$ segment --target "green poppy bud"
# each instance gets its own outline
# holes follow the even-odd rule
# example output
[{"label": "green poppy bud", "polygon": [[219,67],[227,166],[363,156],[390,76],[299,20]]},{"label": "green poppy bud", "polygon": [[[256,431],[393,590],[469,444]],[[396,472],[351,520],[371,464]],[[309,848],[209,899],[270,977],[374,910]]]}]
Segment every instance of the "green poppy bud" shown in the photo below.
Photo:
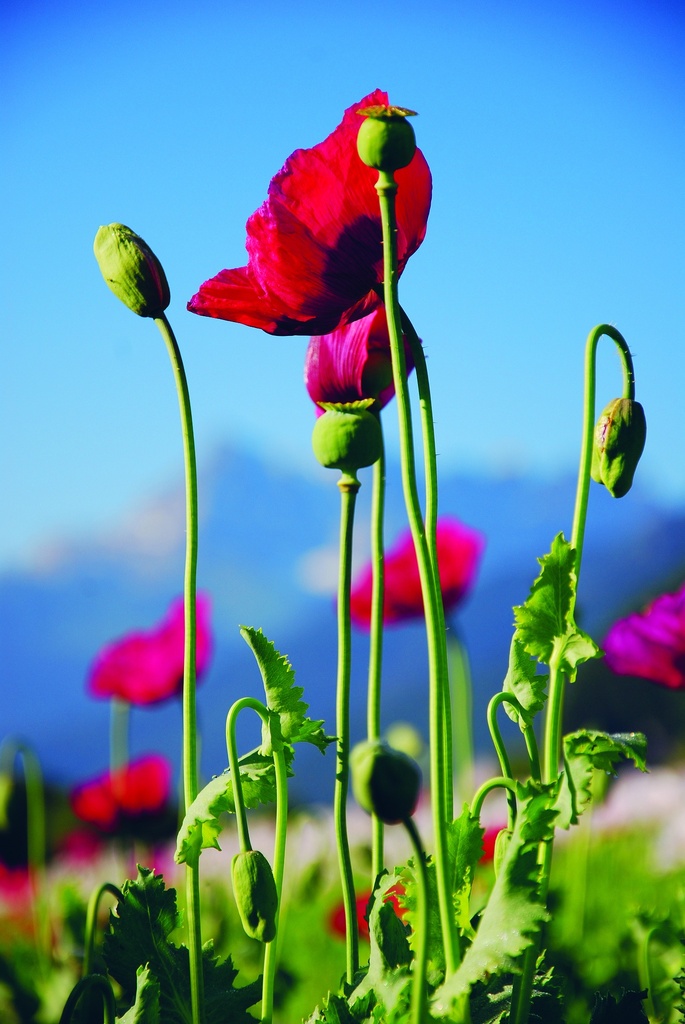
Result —
[{"label": "green poppy bud", "polygon": [[412,815],[416,807],[421,785],[421,772],[416,762],[407,755],[380,741],[364,741],[353,748],[350,758],[350,765],[352,776],[352,786],[355,798],[362,808],[388,824],[395,824],[403,821]]},{"label": "green poppy bud", "polygon": [[116,296],[137,315],[154,318],[159,317],[170,303],[170,290],[162,265],[144,240],[124,224],[113,223],[98,229],[94,243],[94,252],[105,281]]},{"label": "green poppy bud", "polygon": [[359,156],[367,166],[390,173],[409,164],[413,158],[416,148],[415,133],[407,117],[416,113],[405,108],[378,105],[358,111],[364,118],[358,133],[357,144]]},{"label": "green poppy bud", "polygon": [[628,398],[613,399],[606,407],[599,418],[595,428],[591,472],[592,479],[606,486],[612,496],[618,498],[624,496],[630,489],[635,471],[644,447],[646,438],[646,423],[644,411],[640,403]]},{"label": "green poppy bud", "polygon": [[340,405],[321,403],[325,413],[316,420],[312,436],[312,448],[317,459],[324,467],[340,469],[344,473],[354,476],[358,469],[374,464],[382,453],[382,437],[380,425],[376,416],[368,411],[369,400],[359,402]]},{"label": "green poppy bud", "polygon": [[270,864],[261,852],[254,850],[239,852],[234,856],[231,869],[233,890],[243,927],[247,935],[265,943],[272,942],[276,933],[276,916],[278,905],[278,896],[275,882]]}]

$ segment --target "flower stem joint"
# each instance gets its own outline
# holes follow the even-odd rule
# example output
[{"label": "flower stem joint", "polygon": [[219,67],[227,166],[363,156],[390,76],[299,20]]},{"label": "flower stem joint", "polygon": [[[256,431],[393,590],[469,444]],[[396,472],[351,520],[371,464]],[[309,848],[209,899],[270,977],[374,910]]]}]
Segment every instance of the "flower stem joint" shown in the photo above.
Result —
[{"label": "flower stem joint", "polygon": [[264,943],[272,942],[276,934],[276,917],[278,905],[278,894],[272,870],[267,858],[258,850],[246,850],[234,855],[231,868],[233,891],[243,928],[248,936]]},{"label": "flower stem joint", "polygon": [[631,488],[635,471],[645,445],[646,435],[646,422],[643,408],[638,402],[628,398],[617,398],[608,403],[597,421],[594,434],[591,474],[593,480],[606,486],[613,497],[619,498],[625,495]]},{"label": "flower stem joint", "polygon": [[374,400],[363,400],[345,404],[319,403],[325,411],[316,421],[312,436],[312,447],[317,460],[325,467],[339,469],[342,473],[354,478],[358,469],[372,465],[379,459],[382,451],[382,433],[377,417],[368,410]]},{"label": "flower stem joint", "polygon": [[406,754],[381,741],[364,741],[353,748],[350,758],[353,791],[358,804],[370,814],[374,814],[386,824],[397,824],[411,817],[416,808],[421,786],[421,772],[416,762]]},{"label": "flower stem joint", "polygon": [[118,222],[98,228],[94,243],[94,253],[105,281],[114,294],[131,310],[140,317],[159,318],[170,303],[170,289],[161,263],[144,240],[128,227]]},{"label": "flower stem joint", "polygon": [[360,158],[367,166],[389,173],[406,166],[410,163],[416,150],[416,143],[414,131],[407,117],[414,116],[416,112],[400,107],[377,105],[358,110],[364,118],[357,135],[357,147]]}]

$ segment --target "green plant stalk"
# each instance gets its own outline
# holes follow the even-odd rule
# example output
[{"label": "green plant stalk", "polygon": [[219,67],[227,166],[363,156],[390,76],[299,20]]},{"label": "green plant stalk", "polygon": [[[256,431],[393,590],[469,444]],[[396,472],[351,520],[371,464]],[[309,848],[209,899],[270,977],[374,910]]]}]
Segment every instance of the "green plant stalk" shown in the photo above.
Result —
[{"label": "green plant stalk", "polygon": [[[186,811],[198,793],[197,721],[196,712],[196,582],[198,539],[198,505],[196,460],[193,425],[188,385],[180,350],[166,315],[162,313],[155,322],[164,340],[170,358],[178,396],[183,440],[186,502],[186,549],[184,579],[184,624],[185,628],[183,694],[183,738],[182,749],[184,796],[184,806]],[[202,1024],[204,1017],[204,988],[200,910],[199,863],[186,866],[186,898],[190,973],[192,1024]]]},{"label": "green plant stalk", "polygon": [[[513,795],[515,808],[516,783],[514,779],[507,775],[497,777],[493,777],[482,784],[473,796],[470,807],[470,813],[472,817],[479,818],[484,800],[490,792],[497,788],[505,788],[509,795]],[[511,820],[508,828],[512,827]]]},{"label": "green plant stalk", "polygon": [[[432,804],[439,911],[447,974],[455,972],[460,959],[448,864],[446,805],[447,770],[442,722],[445,709],[445,691],[447,687],[444,617],[435,561],[430,555],[417,490],[410,406],[397,292],[397,253],[395,207],[396,183],[392,176],[380,171],[376,187],[379,198],[383,236],[384,268],[384,298],[393,366],[393,375],[399,419],[403,487],[409,522],[417,557],[426,621],[429,673],[429,706]],[[467,1012],[464,1003],[457,1011],[463,1020]]]},{"label": "green plant stalk", "polygon": [[[502,738],[497,719],[497,713],[502,703],[508,703],[516,710],[523,730],[528,754],[532,778],[540,782],[541,774],[539,756],[533,726],[517,698],[512,694],[506,691],[500,691],[490,700],[487,710],[487,722],[490,733],[498,758],[503,776],[513,779],[513,775],[505,744]],[[508,828],[513,828],[516,816],[516,803],[513,789],[508,795]]]},{"label": "green plant stalk", "polygon": [[[386,472],[385,454],[383,449],[373,468],[372,503],[371,508],[371,536],[372,586],[367,704],[367,736],[369,740],[379,740],[381,731],[381,689],[383,638],[384,574],[384,519]],[[372,817],[372,866],[371,891],[375,886],[375,881],[384,869],[384,825],[375,813]]]},{"label": "green plant stalk", "polygon": [[416,939],[416,948],[413,969],[410,1024],[424,1024],[427,1018],[427,976],[429,917],[429,890],[428,873],[424,849],[417,829],[412,818],[407,817],[403,823],[409,835],[415,854],[417,887],[417,902],[419,910],[419,917],[415,931]]},{"label": "green plant stalk", "polygon": [[336,775],[334,793],[334,821],[338,859],[346,924],[346,981],[351,985],[359,966],[359,941],[355,891],[347,827],[347,802],[349,783],[350,730],[351,627],[350,608],[352,545],[354,512],[359,483],[356,478],[343,474],[338,483],[341,495],[339,574],[337,603],[338,647],[336,699]]},{"label": "green plant stalk", "polygon": [[[277,944],[283,885],[287,828],[288,802],[287,773],[282,741],[272,743],[276,789],[276,816],[273,861],[273,872],[278,898],[278,907],[276,913],[276,934],[271,942],[265,944],[262,990],[261,1024],[272,1024],[274,993],[277,959]],[[233,795],[240,849],[242,853],[252,850],[247,819],[247,814],[243,796],[236,740],[236,723],[239,712],[248,707],[257,712],[264,724],[268,726],[271,716],[277,717],[276,713],[271,711],[257,698],[245,697],[236,701],[229,710],[226,721],[226,746],[233,788]]]},{"label": "green plant stalk", "polygon": [[640,946],[637,965],[640,990],[647,990],[647,995],[645,1011],[650,1022],[659,1022],[662,1018],[658,1015],[656,1006],[653,998],[654,984],[650,954],[650,944],[658,930],[658,926],[654,926],[645,930]]},{"label": "green plant stalk", "polygon": [[91,894],[87,909],[84,942],[84,956],[82,970],[82,978],[92,973],[92,966],[97,925],[97,917],[102,896],[106,893],[111,894],[118,902],[124,899],[121,890],[112,883],[105,882]]},{"label": "green plant stalk", "polygon": [[447,638],[448,665],[451,699],[453,708],[452,725],[455,776],[460,804],[469,800],[473,794],[474,778],[473,713],[472,684],[467,655],[452,626],[446,634]]},{"label": "green plant stalk", "polygon": [[102,994],[103,1010],[103,1024],[115,1024],[116,1016],[116,1006],[113,991],[109,981],[104,975],[92,974],[79,980],[68,997],[58,1024],[69,1024],[78,1004],[83,996],[90,991],[98,991]]}]

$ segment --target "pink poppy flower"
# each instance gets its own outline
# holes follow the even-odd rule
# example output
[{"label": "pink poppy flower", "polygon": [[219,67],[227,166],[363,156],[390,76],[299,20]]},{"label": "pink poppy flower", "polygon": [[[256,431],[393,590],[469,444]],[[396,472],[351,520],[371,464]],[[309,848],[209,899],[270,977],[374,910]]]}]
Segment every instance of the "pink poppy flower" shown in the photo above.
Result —
[{"label": "pink poppy flower", "polygon": [[[445,613],[453,611],[467,594],[473,583],[484,545],[483,535],[453,518],[442,517],[437,524],[437,559]],[[419,570],[411,533],[406,530],[395,546],[385,554],[385,593],[383,619],[386,625],[424,616]],[[359,626],[368,630],[371,616],[372,566],[368,565],[353,584],[351,595],[351,618]]]},{"label": "pink poppy flower", "polygon": [[[327,402],[345,403],[372,398],[377,400],[379,407],[383,407],[393,398],[392,366],[385,310],[381,306],[372,313],[331,333],[313,336],[307,350],[304,376],[307,390],[314,403]],[[408,373],[413,367],[410,346],[405,339],[405,355]],[[317,415],[324,411],[317,406]]]},{"label": "pink poppy flower", "polygon": [[[387,93],[377,90],[346,110],[342,122],[324,141],[310,149],[296,149],[270,183],[267,200],[247,221],[247,266],[223,271],[204,283],[187,305],[191,312],[254,326],[274,335],[308,335],[328,333],[367,314],[381,303],[376,290],[383,281],[381,222],[375,186],[377,172],[363,164],[357,153],[356,138],[362,120],[357,111],[373,105],[388,105]],[[431,175],[423,154],[418,149],[410,164],[396,172],[397,186],[398,264],[400,272],[424,239],[431,198]]]},{"label": "pink poppy flower", "polygon": [[[166,617],[159,626],[147,632],[137,631],[106,647],[100,654],[92,667],[88,683],[88,691],[95,697],[115,697],[135,705],[148,705],[163,701],[181,692],[183,681],[185,631],[184,622],[184,604],[182,598],[173,602]],[[206,595],[197,595],[196,671],[198,680],[207,666],[211,652],[210,603]]]},{"label": "pink poppy flower", "polygon": [[673,689],[685,689],[685,585],[678,592],[657,597],[643,612],[630,615],[614,624],[607,635],[603,645],[608,666],[617,674],[635,676],[647,679]]},{"label": "pink poppy flower", "polygon": [[166,759],[158,755],[147,755],[130,762],[125,766],[113,773],[107,772],[74,788],[69,796],[73,812],[81,820],[105,832],[114,832],[127,822],[164,811],[169,799],[171,779],[171,766]]}]

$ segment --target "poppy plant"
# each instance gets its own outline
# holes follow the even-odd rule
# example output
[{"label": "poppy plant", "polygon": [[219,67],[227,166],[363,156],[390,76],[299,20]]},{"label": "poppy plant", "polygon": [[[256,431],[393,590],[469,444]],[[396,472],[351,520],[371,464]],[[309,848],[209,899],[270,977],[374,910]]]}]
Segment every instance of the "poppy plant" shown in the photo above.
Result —
[{"label": "poppy plant", "polygon": [[[382,231],[375,185],[377,173],[360,161],[355,143],[362,120],[358,111],[373,106],[388,106],[388,95],[378,89],[347,109],[341,123],[324,141],[309,149],[296,149],[270,183],[267,199],[246,223],[248,266],[223,271],[203,284],[187,305],[191,312],[256,327],[275,335],[303,335],[326,334],[371,312],[381,303],[377,290],[383,281]],[[418,149],[408,166],[397,171],[397,232],[399,273],[424,239],[431,198],[431,175],[423,154]]]},{"label": "poppy plant", "polygon": [[148,755],[130,762],[125,766],[113,772],[107,772],[75,787],[70,794],[70,802],[73,812],[80,820],[96,827],[104,832],[114,832],[125,823],[164,811],[169,799],[171,778],[171,767],[166,759],[158,755]]},{"label": "poppy plant", "polygon": [[630,615],[614,624],[607,635],[603,645],[608,666],[617,674],[635,676],[652,681],[673,689],[685,689],[685,585],[678,592],[662,595],[654,600],[643,612]]},{"label": "poppy plant", "polygon": [[[307,391],[314,402],[349,403],[364,399],[375,399],[382,409],[394,395],[391,357],[385,310],[380,307],[372,313],[331,333],[311,337],[306,355],[304,377]],[[413,367],[410,346],[405,341],[405,355],[408,373]],[[319,407],[316,412],[320,414],[324,411]]]},{"label": "poppy plant", "polygon": [[[450,517],[442,517],[437,523],[437,555],[439,574],[445,612],[453,611],[467,594],[473,582],[484,546],[484,539],[481,533]],[[408,530],[385,556],[385,590],[383,616],[386,625],[421,617],[425,614],[417,559],[411,534]],[[350,607],[352,620],[360,627],[368,629],[370,624],[372,585],[372,568],[369,564],[361,573],[352,586]]]},{"label": "poppy plant", "polygon": [[[103,649],[92,667],[88,683],[88,690],[94,697],[117,698],[134,705],[148,705],[161,702],[181,692],[183,681],[185,632],[183,599],[177,599],[172,604],[165,619],[159,626],[147,632],[136,631]],[[197,595],[196,672],[199,678],[207,666],[211,652],[210,607],[209,599],[204,595]]]}]

